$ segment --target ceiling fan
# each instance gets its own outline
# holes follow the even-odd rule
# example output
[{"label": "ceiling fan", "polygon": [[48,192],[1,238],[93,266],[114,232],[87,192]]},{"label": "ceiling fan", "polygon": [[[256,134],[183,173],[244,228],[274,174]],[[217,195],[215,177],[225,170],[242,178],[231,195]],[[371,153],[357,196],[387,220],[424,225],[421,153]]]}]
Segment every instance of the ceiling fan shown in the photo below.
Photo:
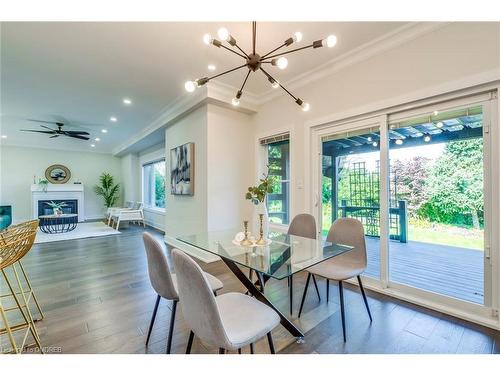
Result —
[{"label": "ceiling fan", "polygon": [[49,124],[53,124],[57,125],[58,129],[53,129],[47,126],[41,125],[39,126],[49,130],[33,130],[21,129],[21,131],[29,132],[33,132],[47,134],[51,134],[50,138],[55,138],[61,136],[65,136],[78,139],[85,140],[89,140],[89,133],[84,131],[69,131],[63,130],[64,123],[61,122],[47,121],[32,119],[27,120],[30,121]]}]

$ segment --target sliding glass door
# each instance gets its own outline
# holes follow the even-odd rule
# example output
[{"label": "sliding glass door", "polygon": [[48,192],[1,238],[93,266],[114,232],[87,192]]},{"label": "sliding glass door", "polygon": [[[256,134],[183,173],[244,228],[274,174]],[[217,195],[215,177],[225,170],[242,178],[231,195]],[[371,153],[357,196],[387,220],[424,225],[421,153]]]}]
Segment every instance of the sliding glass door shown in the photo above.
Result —
[{"label": "sliding glass door", "polygon": [[490,138],[496,117],[496,98],[490,92],[471,97],[379,114],[373,117],[326,126],[313,132],[319,152],[318,169],[315,188],[318,193],[318,220],[321,224],[321,234],[326,238],[332,222],[343,217],[352,217],[361,221],[365,229],[368,260],[368,266],[363,276],[369,278],[372,285],[383,290],[388,288],[415,301],[424,301],[491,317],[493,265],[491,261],[492,238],[489,229],[494,216],[492,205],[497,203],[498,188],[490,179]]},{"label": "sliding glass door", "polygon": [[333,221],[342,217],[352,217],[361,221],[365,229],[368,257],[368,267],[364,275],[379,279],[380,275],[380,140],[379,126],[372,126],[366,128],[323,136],[322,141],[322,230],[322,235],[326,237]]},{"label": "sliding glass door", "polygon": [[390,209],[391,235],[389,249],[389,277],[391,281],[446,296],[483,305],[484,301],[484,226],[485,222],[484,185],[484,168],[483,109],[481,105],[433,112],[389,122],[388,141],[391,182],[390,187]]}]

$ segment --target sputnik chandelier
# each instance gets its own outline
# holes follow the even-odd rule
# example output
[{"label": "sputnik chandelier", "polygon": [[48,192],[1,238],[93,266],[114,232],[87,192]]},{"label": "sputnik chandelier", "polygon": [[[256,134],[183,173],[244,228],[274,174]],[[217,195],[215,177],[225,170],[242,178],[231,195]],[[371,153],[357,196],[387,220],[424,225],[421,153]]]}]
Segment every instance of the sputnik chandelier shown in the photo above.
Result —
[{"label": "sputnik chandelier", "polygon": [[[227,29],[223,27],[218,30],[218,39],[213,38],[210,34],[204,34],[203,39],[205,44],[225,49],[239,56],[244,59],[244,64],[212,76],[200,78],[194,81],[187,81],[184,88],[189,92],[193,92],[213,79],[238,70],[247,67],[248,71],[242,84],[241,88],[237,91],[236,95],[232,100],[232,105],[238,106],[246,83],[250,73],[260,71],[265,75],[273,88],[281,87],[288,95],[290,95],[303,111],[309,111],[310,105],[294,95],[288,90],[276,79],[263,68],[264,64],[269,64],[277,67],[282,70],[288,66],[288,61],[285,55],[309,48],[333,47],[337,44],[337,39],[335,35],[331,35],[324,39],[315,41],[311,44],[283,52],[277,53],[281,48],[288,47],[294,43],[300,43],[303,37],[301,32],[295,32],[294,35],[286,40],[280,45],[262,56],[256,53],[256,22],[252,22],[252,53],[246,53],[237,43],[236,39],[231,35]],[[236,48],[237,50],[222,44],[226,42],[232,47]]]}]

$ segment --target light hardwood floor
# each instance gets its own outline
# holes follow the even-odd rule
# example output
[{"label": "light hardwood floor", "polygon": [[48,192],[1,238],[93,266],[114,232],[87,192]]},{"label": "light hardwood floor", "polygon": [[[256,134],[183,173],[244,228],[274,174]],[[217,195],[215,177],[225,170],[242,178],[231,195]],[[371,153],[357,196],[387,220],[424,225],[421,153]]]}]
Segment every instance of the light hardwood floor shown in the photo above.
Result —
[{"label": "light hardwood floor", "polygon": [[[51,351],[66,353],[165,353],[171,303],[165,300],[161,302],[149,347],[145,347],[147,329],[156,297],[149,283],[142,239],[143,228],[131,225],[120,229],[123,234],[97,238],[64,241],[35,245],[24,262],[47,318],[37,324],[43,345]],[[296,317],[305,281],[305,273],[294,277],[295,298],[293,319],[306,333],[305,343],[299,344],[281,327],[273,331],[276,348],[283,353],[500,353],[500,333],[495,331],[372,292],[367,291],[374,322],[370,324],[358,287],[347,286],[345,291],[347,328],[347,343],[343,343],[337,288],[331,284],[330,303],[326,303],[324,280],[318,280],[322,299],[320,303],[312,287],[308,294],[301,319]],[[244,291],[243,287],[221,261],[209,264],[200,263],[205,270],[220,278],[224,285],[223,293],[231,291]],[[288,291],[286,281],[271,280],[266,286],[266,294],[281,311],[288,313]],[[178,311],[173,338],[173,353],[184,353],[189,332],[182,319],[182,302]],[[217,349],[207,347],[195,338],[192,353],[217,353]],[[266,339],[256,344],[256,353],[270,353]],[[161,239],[163,234],[148,227],[149,232]]]}]

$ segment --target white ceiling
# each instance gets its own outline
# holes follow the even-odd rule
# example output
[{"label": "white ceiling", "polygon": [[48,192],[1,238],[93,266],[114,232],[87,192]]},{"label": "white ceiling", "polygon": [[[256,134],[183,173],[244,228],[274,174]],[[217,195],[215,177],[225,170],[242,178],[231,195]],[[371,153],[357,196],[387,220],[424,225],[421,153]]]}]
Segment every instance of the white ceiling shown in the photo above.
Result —
[{"label": "white ceiling", "polygon": [[[8,136],[1,143],[75,150],[91,150],[95,152],[109,152],[151,123],[163,109],[185,93],[184,81],[218,73],[243,63],[241,58],[225,50],[203,44],[202,37],[207,31],[215,36],[219,26],[226,26],[242,48],[248,51],[251,46],[251,23],[186,23],[174,22],[152,23],[46,23],[1,23],[1,114],[0,133]],[[402,27],[405,23],[383,22],[314,22],[274,23],[264,22],[257,25],[257,52],[263,54],[279,45],[295,31],[302,31],[304,39],[297,47],[334,33],[338,38],[337,47],[302,51],[288,56],[289,66],[284,72],[274,67],[268,67],[280,81],[284,82]],[[37,124],[25,120],[29,118],[48,120],[64,120],[73,129],[87,129],[93,136],[102,138],[92,150],[87,142],[63,137],[49,139],[47,135],[20,132],[19,129],[37,129]],[[260,71],[250,76],[246,89],[256,95],[262,95],[270,90],[268,82]],[[242,69],[220,78],[220,82],[239,88],[246,72]],[[124,106],[121,101],[126,96],[133,100],[132,106]],[[218,67],[215,73],[208,72],[207,66],[210,62]],[[118,122],[110,123],[109,116],[117,116]],[[101,128],[109,129],[107,135],[100,132]]]}]

